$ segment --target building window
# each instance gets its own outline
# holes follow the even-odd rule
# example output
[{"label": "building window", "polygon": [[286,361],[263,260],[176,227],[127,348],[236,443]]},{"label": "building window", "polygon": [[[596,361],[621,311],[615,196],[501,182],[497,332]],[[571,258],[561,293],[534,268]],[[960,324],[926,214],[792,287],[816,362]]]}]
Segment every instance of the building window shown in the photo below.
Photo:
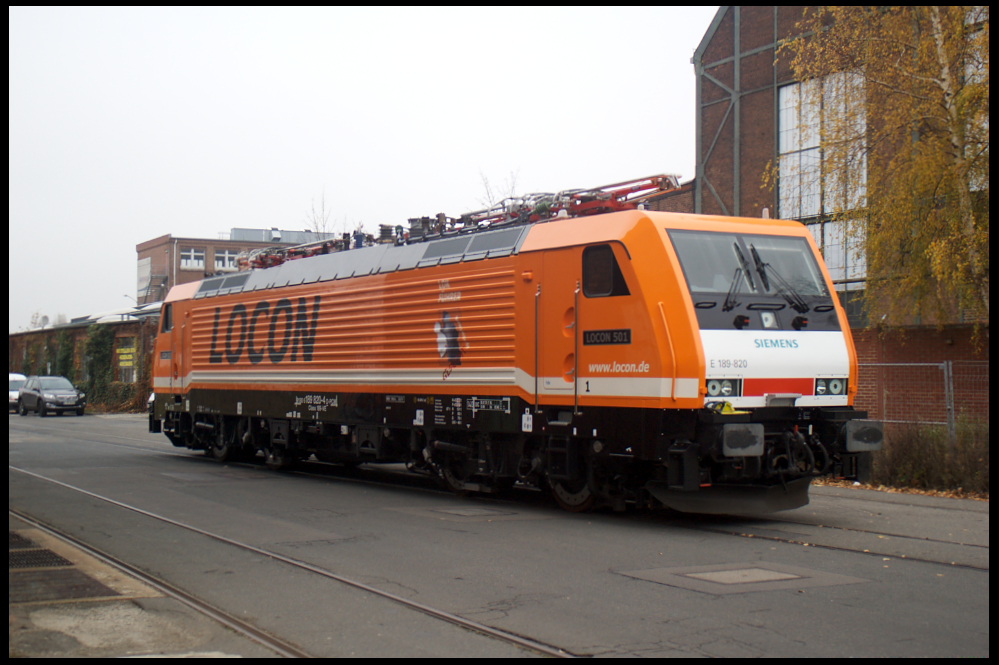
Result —
[{"label": "building window", "polygon": [[[783,86],[779,90],[778,112],[779,194],[779,214],[781,218],[803,220],[863,208],[866,204],[866,102],[863,78],[855,73],[843,72],[826,77],[820,82],[815,80]],[[834,151],[823,152],[821,141],[824,134],[827,142],[840,146]]]},{"label": "building window", "polygon": [[202,248],[181,248],[180,259],[180,269],[204,270],[205,266],[205,250]]},{"label": "building window", "polygon": [[806,224],[821,252],[837,294],[847,314],[848,321],[852,327],[866,327],[868,323],[863,307],[866,271],[865,237],[862,224],[848,220],[837,219]]},{"label": "building window", "polygon": [[[987,63],[988,49],[988,36],[984,29],[987,25],[988,13],[984,6],[971,6],[965,15],[965,29],[968,35],[969,46],[965,55],[964,70],[964,84],[966,90],[980,88],[988,100],[988,67]],[[970,107],[977,106],[967,118],[966,140],[964,157],[973,161],[968,173],[969,189],[973,192],[985,192],[989,189],[988,160],[984,160],[984,169],[980,165],[983,160],[974,160],[973,155],[984,148],[987,153],[989,130],[988,104],[980,105],[971,104]],[[973,46],[982,42],[985,46],[984,50]]]},{"label": "building window", "polygon": [[823,255],[826,266],[834,283],[838,290],[843,290],[846,283],[856,283],[866,277],[866,255],[864,251],[865,238],[862,224],[840,219],[816,222],[807,225]]},{"label": "building window", "polygon": [[214,251],[214,262],[216,271],[229,271],[237,269],[237,265],[236,260],[239,253],[236,249],[220,249],[216,248]]},{"label": "building window", "polygon": [[778,137],[779,169],[779,217],[787,219],[801,219],[818,216],[820,209],[820,150],[819,113],[814,98],[815,81],[784,86],[779,89],[779,133]]},{"label": "building window", "polygon": [[[863,77],[855,73],[843,72],[822,79],[788,85],[779,89],[779,146],[779,217],[804,221],[821,251],[837,291],[842,294],[862,291],[866,270],[865,240],[862,210],[866,205],[866,102]],[[823,150],[823,137],[828,145],[837,145],[835,150]],[[857,211],[856,220],[849,219],[851,211]]]}]

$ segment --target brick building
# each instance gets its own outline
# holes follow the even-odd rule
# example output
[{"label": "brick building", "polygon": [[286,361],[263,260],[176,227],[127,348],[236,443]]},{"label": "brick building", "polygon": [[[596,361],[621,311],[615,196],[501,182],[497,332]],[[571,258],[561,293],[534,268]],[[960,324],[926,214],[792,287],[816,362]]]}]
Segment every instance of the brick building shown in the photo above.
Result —
[{"label": "brick building", "polygon": [[690,213],[694,213],[694,179],[680,184],[680,188],[660,194],[645,201],[647,208],[651,210],[669,212]]},{"label": "brick building", "polygon": [[292,246],[324,239],[314,232],[271,229],[232,228],[227,237],[215,239],[175,237],[169,234],[137,244],[137,303],[143,304],[161,301],[172,286],[200,280],[209,275],[236,270],[236,258],[242,251],[275,246]]},{"label": "brick building", "polygon": [[[110,369],[110,379],[113,383],[133,386],[143,381],[143,372],[148,371],[149,359],[157,330],[159,307],[141,306],[134,308],[75,319],[68,324],[8,334],[8,371],[28,375],[63,375],[79,386],[86,385],[96,371]],[[87,336],[93,325],[106,326],[110,331],[110,366],[96,367],[86,351]]]},{"label": "brick building", "polygon": [[[817,142],[817,132],[809,129],[806,116],[823,112],[810,107],[801,82],[795,81],[788,57],[776,58],[780,41],[796,36],[796,23],[802,19],[804,6],[721,6],[691,59],[696,73],[696,172],[690,197],[696,213],[797,219],[808,227],[821,250],[854,332],[854,341],[862,367],[858,407],[869,409],[873,417],[905,420],[904,412],[918,410],[923,403],[932,411],[948,400],[958,412],[963,410],[987,418],[988,382],[988,323],[976,338],[971,326],[915,327],[883,335],[860,306],[866,277],[866,259],[862,245],[848,235],[843,222],[829,217],[828,188],[805,182],[807,175],[817,180],[822,158]],[[924,411],[910,420],[941,422],[941,414]],[[764,175],[778,164],[776,187],[764,186]],[[866,192],[838,192],[849,200],[862,200]],[[853,85],[850,75],[845,72],[835,84]]]}]

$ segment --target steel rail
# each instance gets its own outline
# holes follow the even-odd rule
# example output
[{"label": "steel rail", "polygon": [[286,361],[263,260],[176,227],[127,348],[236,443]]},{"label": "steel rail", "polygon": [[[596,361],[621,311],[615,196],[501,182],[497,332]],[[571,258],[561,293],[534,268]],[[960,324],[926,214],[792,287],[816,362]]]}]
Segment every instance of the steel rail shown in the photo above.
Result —
[{"label": "steel rail", "polygon": [[[807,522],[770,516],[761,516],[768,521],[788,525],[795,525],[880,536],[989,550],[989,546],[970,543],[965,543],[897,533],[832,525],[823,525]],[[767,539],[794,545],[805,544],[805,541],[769,536],[751,535],[747,532],[725,529],[713,528],[702,525],[694,525],[671,521],[671,525],[686,529],[739,537]],[[77,435],[77,439],[91,443],[97,443],[130,449],[160,455],[167,455],[203,461],[214,466],[218,463],[211,458],[171,451],[158,451],[143,447],[84,438]],[[337,480],[387,487],[397,487],[395,483],[388,482],[382,479],[347,477],[336,475]],[[832,545],[821,545],[808,542],[808,546],[875,556],[890,556],[884,552],[865,551],[853,548],[844,548]],[[966,564],[950,564],[938,561],[892,554],[891,556],[901,559],[986,571],[990,569]],[[330,476],[300,469],[289,469],[285,473],[311,478],[328,479]],[[247,461],[227,464],[249,468],[255,468],[261,465]],[[302,462],[307,465],[330,466],[321,462]],[[447,493],[447,491],[412,487],[424,491]],[[942,510],[954,510],[949,508],[935,508]],[[138,442],[143,439],[130,439]],[[129,439],[121,436],[115,438]]]},{"label": "steel rail", "polygon": [[9,464],[8,469],[39,479],[156,520],[271,559],[321,576],[391,601],[452,624],[543,655],[562,658],[576,657],[567,651],[541,643],[464,618],[370,586],[305,562],[222,536],[83,489]]},{"label": "steel rail", "polygon": [[37,529],[78,549],[103,563],[139,580],[143,583],[172,598],[259,644],[287,658],[312,658],[312,655],[287,642],[268,633],[212,605],[161,579],[154,577],[131,565],[126,563],[16,509],[8,508],[9,514]]},{"label": "steel rail", "polygon": [[[781,524],[805,526],[873,535],[881,535],[889,537],[985,549],[990,546],[897,533],[889,531],[881,531],[801,521],[768,515],[763,515],[758,518]],[[140,446],[98,440],[76,435],[71,438],[84,442],[119,447],[160,456],[164,455],[203,462],[214,467],[218,465],[217,461],[206,455],[199,455],[197,451],[186,450],[182,452],[171,450],[156,450]],[[397,483],[375,478],[358,478],[334,473],[329,475],[301,468],[283,470],[283,473],[309,478],[326,479],[332,477],[344,482],[352,482],[384,487],[398,487]],[[249,460],[236,462],[226,462],[227,465],[250,469],[261,468],[263,464]],[[299,463],[305,466],[319,466],[323,468],[336,468],[335,464],[304,460]],[[450,494],[449,490],[417,487],[411,485],[407,487],[422,491],[443,494]],[[115,438],[136,441],[146,441],[138,438],[109,435]],[[956,510],[952,508],[933,506],[937,510]],[[895,505],[912,506],[916,504],[899,503]],[[712,530],[717,533],[730,533],[727,531]],[[687,527],[681,523],[675,525]],[[834,499],[843,497],[829,497]]]},{"label": "steel rail", "polygon": [[771,541],[820,549],[857,554],[872,557],[888,557],[900,561],[916,562],[942,566],[950,568],[959,568],[988,573],[991,568],[967,564],[952,562],[948,563],[942,561],[913,556],[866,550],[819,543],[776,536],[760,535],[747,532],[690,527],[690,529],[702,532],[707,532],[744,538],[751,538],[758,540]]}]

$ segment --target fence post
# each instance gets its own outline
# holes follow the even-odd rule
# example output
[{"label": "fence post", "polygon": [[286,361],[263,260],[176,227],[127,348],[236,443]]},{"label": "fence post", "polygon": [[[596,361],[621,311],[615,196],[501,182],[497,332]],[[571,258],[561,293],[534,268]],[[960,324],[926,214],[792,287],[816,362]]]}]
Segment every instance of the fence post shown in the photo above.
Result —
[{"label": "fence post", "polygon": [[944,361],[941,365],[944,375],[945,395],[947,415],[948,438],[951,448],[956,447],[956,433],[955,410],[952,365],[952,361]]}]

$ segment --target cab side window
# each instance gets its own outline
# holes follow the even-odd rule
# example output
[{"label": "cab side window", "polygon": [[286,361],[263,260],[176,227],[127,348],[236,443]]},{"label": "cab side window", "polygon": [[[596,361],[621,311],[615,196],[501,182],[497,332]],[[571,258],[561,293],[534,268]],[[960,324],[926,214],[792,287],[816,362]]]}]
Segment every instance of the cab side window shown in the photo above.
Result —
[{"label": "cab side window", "polygon": [[584,249],[582,258],[583,292],[586,297],[606,297],[631,295],[610,245],[598,245]]},{"label": "cab side window", "polygon": [[161,333],[169,332],[172,328],[172,304],[169,303],[164,306],[161,317]]}]

